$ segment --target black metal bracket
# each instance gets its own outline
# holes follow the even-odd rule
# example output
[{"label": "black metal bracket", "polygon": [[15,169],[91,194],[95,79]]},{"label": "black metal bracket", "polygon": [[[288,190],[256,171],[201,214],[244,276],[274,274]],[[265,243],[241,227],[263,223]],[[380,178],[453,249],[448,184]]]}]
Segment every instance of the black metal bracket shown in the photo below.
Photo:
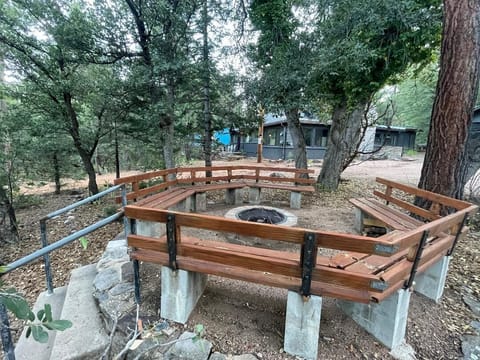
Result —
[{"label": "black metal bracket", "polygon": [[169,267],[173,270],[177,270],[176,255],[176,233],[175,214],[168,214],[167,217],[166,227],[167,239],[167,243],[169,258]]},{"label": "black metal bracket", "polygon": [[[140,284],[140,264],[138,260],[134,259],[133,262],[134,284],[134,291],[136,305],[141,303]],[[137,226],[136,219],[129,219],[129,227],[128,234],[136,234],[137,229],[136,226]]]},{"label": "black metal bracket", "polygon": [[447,256],[451,256],[457,243],[459,239],[464,226],[468,220],[469,214],[470,213],[466,213],[458,230],[453,243],[450,249],[447,253]]},{"label": "black metal bracket", "polygon": [[302,246],[301,253],[302,280],[302,282],[300,293],[304,296],[310,296],[311,285],[313,268],[315,267],[318,253],[317,244],[315,233],[306,232],[304,236],[304,242]]},{"label": "black metal bracket", "polygon": [[429,231],[424,231],[416,252],[415,258],[412,265],[412,269],[409,278],[405,283],[404,285],[404,289],[408,289],[412,286],[417,270],[423,251],[427,240],[429,235]]}]

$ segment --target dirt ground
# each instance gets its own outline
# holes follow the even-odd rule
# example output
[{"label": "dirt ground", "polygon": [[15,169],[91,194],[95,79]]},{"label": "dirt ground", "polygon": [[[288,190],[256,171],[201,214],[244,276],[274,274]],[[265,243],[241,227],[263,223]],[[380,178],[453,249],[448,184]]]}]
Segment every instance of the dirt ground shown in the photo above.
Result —
[{"label": "dirt ground", "polygon": [[[186,327],[192,329],[197,324],[203,324],[206,331],[205,338],[213,343],[214,351],[230,354],[253,353],[258,359],[295,359],[282,351],[287,291],[284,290],[216,277],[210,277],[207,287]],[[478,228],[473,227],[471,234],[458,245],[452,261],[444,295],[440,303],[436,304],[413,292],[410,304],[406,341],[415,349],[417,359],[461,359],[461,335],[475,333],[470,324],[472,320],[478,320],[462,300],[463,295],[471,294],[478,300],[480,296],[480,284],[479,269],[480,249],[477,244],[480,237]],[[353,227],[354,213],[348,199],[365,195],[375,187],[374,178],[380,176],[415,185],[420,175],[422,157],[416,157],[402,161],[379,160],[358,163],[345,170],[338,192],[332,193],[317,193],[304,196],[301,210],[288,210],[298,216],[300,227],[354,233]],[[319,359],[391,359],[387,349],[341,312],[334,299],[324,297],[319,342]],[[36,247],[39,240],[38,221],[41,216],[76,200],[77,192],[65,191],[59,197],[48,193],[51,185],[39,189],[32,186],[24,191],[31,193],[40,193],[41,204],[17,212],[21,226],[22,241],[20,245],[12,244],[1,244],[0,262],[7,263]],[[88,237],[90,246],[84,251],[79,244],[73,244],[55,255],[52,262],[55,275],[55,286],[64,285],[72,268],[98,260],[107,242],[121,231],[121,224],[114,224]],[[60,218],[53,220],[49,227],[49,239],[57,239],[84,223],[100,218],[107,207],[112,205],[112,198],[106,202],[91,205],[73,213],[74,219]],[[15,286],[33,300],[44,287],[43,262],[40,261],[6,276],[6,282]],[[144,263],[141,268],[142,280],[142,314],[152,316],[158,313],[160,289],[158,267]],[[265,191],[265,205],[288,208],[288,193],[275,191]],[[221,203],[222,194],[212,192],[208,199],[208,213],[223,216],[230,208]],[[230,241],[226,235],[208,234],[219,241]],[[99,177],[98,184],[111,182],[111,175]],[[80,181],[70,185],[76,188],[86,185]],[[321,165],[315,163],[310,166],[318,172]],[[239,162],[225,162],[225,164],[236,164]],[[265,161],[265,165],[276,165]],[[19,329],[21,324],[14,323]]]}]

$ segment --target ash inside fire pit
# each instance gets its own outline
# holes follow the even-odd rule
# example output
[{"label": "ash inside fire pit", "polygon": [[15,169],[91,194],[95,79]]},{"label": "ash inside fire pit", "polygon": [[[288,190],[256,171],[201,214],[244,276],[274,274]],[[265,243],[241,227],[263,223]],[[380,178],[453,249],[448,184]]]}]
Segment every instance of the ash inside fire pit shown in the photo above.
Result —
[{"label": "ash inside fire pit", "polygon": [[239,219],[246,221],[261,223],[274,224],[281,223],[285,221],[286,217],[278,211],[274,209],[269,209],[262,207],[251,208],[246,210],[240,211],[237,215]]}]

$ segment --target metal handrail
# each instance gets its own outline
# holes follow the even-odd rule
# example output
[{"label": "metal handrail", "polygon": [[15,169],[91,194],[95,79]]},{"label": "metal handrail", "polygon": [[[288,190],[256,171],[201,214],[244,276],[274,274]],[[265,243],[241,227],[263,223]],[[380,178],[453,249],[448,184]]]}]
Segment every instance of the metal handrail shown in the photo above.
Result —
[{"label": "metal handrail", "polygon": [[[13,262],[6,265],[5,270],[0,276],[1,276],[27,264],[43,256],[45,264],[45,271],[48,294],[53,294],[53,289],[49,253],[62,247],[85,235],[124,217],[124,211],[122,210],[110,216],[84,228],[49,245],[47,240],[46,221],[81,206],[92,202],[108,194],[121,189],[122,191],[122,204],[123,208],[127,204],[125,183],[111,187],[97,194],[93,195],[75,203],[53,212],[40,219],[40,225],[42,248]],[[0,304],[0,335],[5,358],[8,360],[15,360],[14,348],[9,325],[8,314],[4,305]]]}]

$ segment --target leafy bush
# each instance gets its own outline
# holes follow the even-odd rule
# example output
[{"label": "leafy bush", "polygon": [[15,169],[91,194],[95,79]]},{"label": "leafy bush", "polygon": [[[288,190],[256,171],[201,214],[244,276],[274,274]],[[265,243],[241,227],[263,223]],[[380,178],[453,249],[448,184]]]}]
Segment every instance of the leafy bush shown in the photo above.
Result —
[{"label": "leafy bush", "polygon": [[[0,279],[0,304],[2,304],[18,319],[26,321],[27,330],[26,334],[27,338],[31,336],[37,341],[41,343],[47,343],[49,335],[46,330],[55,330],[62,331],[72,326],[72,323],[68,320],[53,320],[52,315],[51,304],[45,304],[43,309],[39,310],[36,315],[33,313],[24,297],[13,288],[6,288],[4,283]],[[5,272],[5,268],[0,266],[0,274]]]}]

